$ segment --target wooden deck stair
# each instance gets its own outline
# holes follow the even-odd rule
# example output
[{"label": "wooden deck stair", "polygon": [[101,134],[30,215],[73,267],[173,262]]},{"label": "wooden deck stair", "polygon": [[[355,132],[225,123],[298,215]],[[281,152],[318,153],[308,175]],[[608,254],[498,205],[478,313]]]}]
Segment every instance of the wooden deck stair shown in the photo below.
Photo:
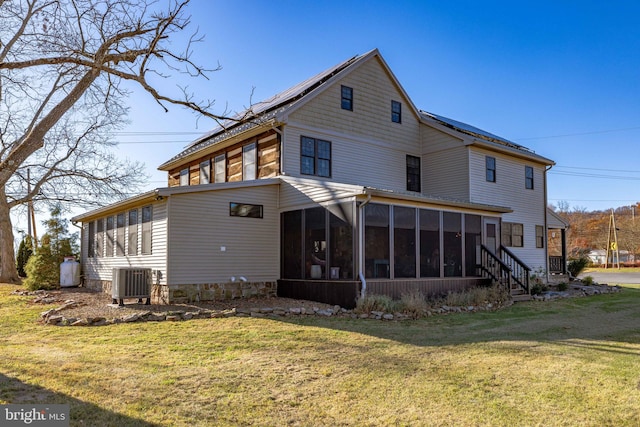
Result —
[{"label": "wooden deck stair", "polygon": [[510,293],[511,297],[514,302],[519,302],[530,301],[533,299],[531,295],[523,290],[521,289],[512,289]]}]

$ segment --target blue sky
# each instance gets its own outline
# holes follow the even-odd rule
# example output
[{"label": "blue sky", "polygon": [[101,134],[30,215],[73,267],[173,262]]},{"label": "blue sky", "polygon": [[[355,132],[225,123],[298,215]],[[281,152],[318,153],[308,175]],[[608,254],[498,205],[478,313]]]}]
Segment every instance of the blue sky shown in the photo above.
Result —
[{"label": "blue sky", "polygon": [[[216,99],[217,111],[237,111],[281,91],[351,57],[377,48],[418,108],[462,121],[521,144],[557,163],[549,172],[548,193],[549,203],[567,202],[571,208],[597,210],[634,204],[639,201],[640,166],[640,27],[637,23],[640,7],[637,1],[446,1],[227,1],[193,0],[189,7],[193,26],[206,36],[204,42],[194,46],[194,60],[211,67],[222,66],[208,81],[197,82],[178,76],[161,84],[169,91],[178,83],[189,85],[199,96]],[[145,94],[137,93],[130,99],[131,123],[116,135],[122,157],[145,161],[151,179],[145,190],[166,185],[166,174],[156,171],[156,167],[173,156],[200,134],[211,130],[216,124],[174,107],[166,114]]]}]

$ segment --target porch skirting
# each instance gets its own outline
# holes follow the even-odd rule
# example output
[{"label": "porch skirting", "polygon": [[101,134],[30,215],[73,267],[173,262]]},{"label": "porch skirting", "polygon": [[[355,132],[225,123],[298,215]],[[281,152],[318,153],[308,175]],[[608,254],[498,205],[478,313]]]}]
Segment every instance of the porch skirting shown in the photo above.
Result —
[{"label": "porch skirting", "polygon": [[348,309],[355,308],[357,298],[360,294],[361,285],[359,281],[346,281],[304,280],[282,279],[278,281],[277,296],[288,298],[301,299],[335,305]]}]

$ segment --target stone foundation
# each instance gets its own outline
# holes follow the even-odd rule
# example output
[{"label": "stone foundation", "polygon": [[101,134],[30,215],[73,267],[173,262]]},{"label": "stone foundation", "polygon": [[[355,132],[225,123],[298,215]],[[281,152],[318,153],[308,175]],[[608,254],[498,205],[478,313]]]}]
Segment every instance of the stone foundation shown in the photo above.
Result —
[{"label": "stone foundation", "polygon": [[[216,301],[255,297],[275,297],[277,289],[277,282],[229,282],[223,283],[201,284],[159,285],[153,283],[151,291],[151,303],[158,304],[189,303],[203,301]],[[105,293],[111,295],[111,281],[90,279],[85,279],[84,284],[86,288]]]},{"label": "stone foundation", "polygon": [[202,301],[216,301],[255,297],[276,297],[277,283],[275,282],[232,282],[205,284],[190,284],[163,286],[160,292],[166,299],[166,303],[186,303]]}]

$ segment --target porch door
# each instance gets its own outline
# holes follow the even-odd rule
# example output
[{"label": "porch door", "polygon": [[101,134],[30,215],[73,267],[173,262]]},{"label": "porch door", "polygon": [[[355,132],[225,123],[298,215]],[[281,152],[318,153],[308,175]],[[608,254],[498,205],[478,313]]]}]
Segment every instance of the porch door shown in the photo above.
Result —
[{"label": "porch door", "polygon": [[484,245],[494,254],[496,254],[500,245],[499,219],[495,218],[484,218]]}]

